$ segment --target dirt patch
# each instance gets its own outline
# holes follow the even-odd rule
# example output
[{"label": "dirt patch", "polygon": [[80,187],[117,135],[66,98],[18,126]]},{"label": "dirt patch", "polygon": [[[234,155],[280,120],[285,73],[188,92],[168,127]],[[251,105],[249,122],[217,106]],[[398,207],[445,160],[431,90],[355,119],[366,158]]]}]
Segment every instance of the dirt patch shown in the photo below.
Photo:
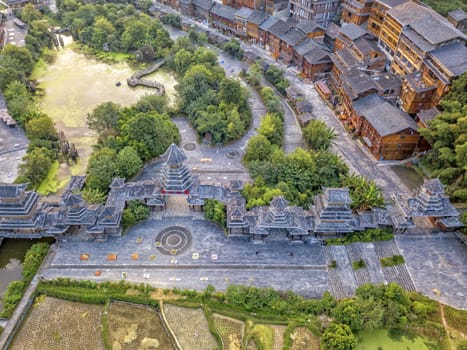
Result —
[{"label": "dirt patch", "polygon": [[252,338],[248,343],[246,349],[247,350],[258,350],[258,346],[257,348],[256,344]]},{"label": "dirt patch", "polygon": [[156,310],[150,307],[143,306],[122,302],[112,302],[109,309],[108,320],[108,326],[110,341],[112,345],[113,349],[131,350],[150,349],[175,349],[171,339],[163,325],[159,314]]},{"label": "dirt patch", "polygon": [[292,340],[291,350],[320,350],[319,340],[311,331],[304,327],[297,327],[290,336]]},{"label": "dirt patch", "polygon": [[158,300],[166,301],[167,300],[176,300],[180,298],[181,297],[177,294],[175,294],[170,291],[168,293],[164,293],[164,290],[162,289],[156,289],[156,290],[151,292],[150,295],[151,299]]},{"label": "dirt patch", "polygon": [[47,297],[33,306],[30,312],[21,326],[14,339],[10,349],[15,350],[33,349],[36,350],[91,349],[96,350],[104,349],[100,330],[101,318],[103,307],[99,305],[92,305],[73,302]]},{"label": "dirt patch", "polygon": [[244,322],[218,314],[213,314],[212,317],[216,329],[222,340],[224,346],[223,349],[226,350],[241,350],[242,340],[244,336],[245,328]]},{"label": "dirt patch", "polygon": [[168,304],[164,304],[163,306],[166,319],[168,323],[179,343],[184,350],[190,350],[194,349],[199,350],[210,350],[217,349],[217,344],[212,334],[210,333],[207,319],[202,309],[193,309],[180,307]]}]

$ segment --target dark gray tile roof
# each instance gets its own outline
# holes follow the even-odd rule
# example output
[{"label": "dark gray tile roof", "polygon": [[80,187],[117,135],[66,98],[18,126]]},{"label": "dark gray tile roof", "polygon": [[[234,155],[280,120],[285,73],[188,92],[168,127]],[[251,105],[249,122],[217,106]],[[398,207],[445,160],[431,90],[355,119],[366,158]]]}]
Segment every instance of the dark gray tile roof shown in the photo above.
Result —
[{"label": "dark gray tile roof", "polygon": [[331,39],[335,39],[337,36],[340,29],[340,27],[336,24],[333,22],[331,22],[326,28],[326,30],[325,35],[331,38]]},{"label": "dark gray tile roof", "polygon": [[339,28],[339,33],[343,34],[344,35],[352,41],[357,39],[367,34],[367,31],[361,27],[353,23],[344,23],[340,29]]},{"label": "dark gray tile roof", "polygon": [[192,4],[195,6],[205,10],[209,10],[214,6],[214,2],[210,0],[192,0]]},{"label": "dark gray tile roof", "polygon": [[[434,49],[436,46],[432,44],[410,27],[408,27],[403,29],[402,34],[402,35],[407,37],[410,41],[423,51],[427,52]],[[410,44],[409,46],[414,46]]]},{"label": "dark gray tile roof", "polygon": [[431,51],[429,55],[433,57],[436,60],[442,63],[442,65],[448,69],[455,76],[459,76],[467,71],[467,49],[464,43],[456,41],[441,47],[441,48]]},{"label": "dark gray tile roof", "polygon": [[460,9],[456,9],[449,12],[448,15],[457,21],[461,21],[467,19],[467,14],[464,10],[459,8]]},{"label": "dark gray tile roof", "polygon": [[246,19],[250,16],[253,11],[249,8],[243,7],[235,12],[235,16],[238,17]]},{"label": "dark gray tile roof", "polygon": [[425,125],[427,125],[427,123],[435,118],[440,112],[437,108],[430,108],[432,109],[424,110],[423,110],[418,113],[417,112],[417,117],[424,122]]},{"label": "dark gray tile roof", "polygon": [[294,28],[293,28],[288,31],[288,32],[281,36],[280,37],[281,41],[282,41],[291,46],[294,46],[302,41],[306,38],[306,35],[302,32]]},{"label": "dark gray tile roof", "polygon": [[302,56],[306,54],[315,48],[315,47],[319,45],[311,39],[307,39],[304,41],[299,45],[298,45],[294,48],[297,53]]},{"label": "dark gray tile roof", "polygon": [[293,27],[295,23],[290,20],[286,21],[280,20],[279,21],[275,23],[269,28],[269,32],[277,37],[280,37],[287,32]]},{"label": "dark gray tile roof", "polygon": [[29,184],[26,183],[22,184],[0,184],[0,199],[11,199],[18,198],[26,189],[28,185]]},{"label": "dark gray tile roof", "polygon": [[183,163],[187,158],[181,149],[176,145],[172,143],[164,154],[161,156],[164,160],[166,165],[172,166],[173,165],[177,165]]},{"label": "dark gray tile roof", "polygon": [[402,83],[399,77],[396,75],[390,72],[383,72],[381,73],[375,73],[371,75],[371,78],[380,91],[382,91],[390,89],[397,89],[401,87]]},{"label": "dark gray tile roof", "polygon": [[382,137],[397,133],[406,129],[410,128],[414,130],[418,130],[418,126],[412,118],[406,113],[400,110],[375,94],[371,94],[352,102],[353,109],[357,112],[357,114],[366,118],[379,134]]},{"label": "dark gray tile roof", "polygon": [[247,19],[248,22],[253,23],[259,26],[261,24],[267,20],[270,16],[268,14],[255,10],[253,10]]},{"label": "dark gray tile roof", "polygon": [[370,40],[363,37],[359,38],[353,42],[354,46],[361,52],[364,54],[368,54],[372,52],[379,52],[383,54],[382,50],[379,48],[375,40]]},{"label": "dark gray tile roof", "polygon": [[304,58],[308,63],[313,64],[321,63],[327,61],[331,62],[331,53],[327,50],[324,49],[320,46],[318,45],[315,47],[310,51],[306,54],[305,53]]},{"label": "dark gray tile roof", "polygon": [[464,34],[458,30],[446,19],[429,7],[410,1],[395,7],[389,10],[388,13],[404,26],[409,26],[431,44],[436,45],[457,38],[466,38]]},{"label": "dark gray tile roof", "polygon": [[211,10],[211,14],[215,15],[219,17],[225,18],[232,21],[233,22],[235,18],[235,13],[237,10],[235,8],[217,3],[216,3],[212,9]]},{"label": "dark gray tile roof", "polygon": [[352,69],[341,74],[342,86],[350,99],[353,100],[357,98],[362,94],[370,92],[373,90],[375,93],[378,89],[375,83],[367,73],[363,72],[358,69]]},{"label": "dark gray tile roof", "polygon": [[268,31],[272,25],[273,26],[276,22],[281,21],[277,18],[272,16],[267,19],[267,20],[260,24],[259,28],[263,30],[264,31]]},{"label": "dark gray tile roof", "polygon": [[317,23],[311,20],[301,20],[296,26],[296,28],[307,34],[320,30],[324,31],[324,28]]},{"label": "dark gray tile roof", "polygon": [[376,0],[376,1],[386,5],[387,7],[391,8],[402,4],[411,0]]}]

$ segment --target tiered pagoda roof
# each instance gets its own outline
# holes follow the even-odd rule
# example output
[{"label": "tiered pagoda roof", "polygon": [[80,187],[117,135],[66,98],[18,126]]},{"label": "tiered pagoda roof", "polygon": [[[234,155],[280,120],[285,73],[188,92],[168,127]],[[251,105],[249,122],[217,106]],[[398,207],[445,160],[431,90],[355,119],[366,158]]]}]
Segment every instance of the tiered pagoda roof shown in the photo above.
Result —
[{"label": "tiered pagoda roof", "polygon": [[356,229],[358,224],[356,219],[353,215],[350,207],[351,201],[348,188],[324,188],[323,193],[316,196],[314,201],[315,223],[314,231],[321,233],[333,232],[336,233],[345,233],[352,232]]},{"label": "tiered pagoda roof", "polygon": [[32,212],[36,208],[39,197],[38,193],[34,191],[26,191],[28,184],[0,184],[0,218],[22,218],[31,216]]},{"label": "tiered pagoda roof", "polygon": [[175,144],[171,144],[166,152],[162,156],[164,163],[160,172],[160,182],[163,193],[170,194],[177,194],[188,193],[193,184],[193,180],[190,172],[187,166],[183,163],[186,159],[186,157],[182,150]]}]

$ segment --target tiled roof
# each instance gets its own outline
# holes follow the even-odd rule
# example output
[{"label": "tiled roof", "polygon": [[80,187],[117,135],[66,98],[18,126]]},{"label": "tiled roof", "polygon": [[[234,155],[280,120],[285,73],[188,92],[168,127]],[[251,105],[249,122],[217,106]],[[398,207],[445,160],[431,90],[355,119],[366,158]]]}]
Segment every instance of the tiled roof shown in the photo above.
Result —
[{"label": "tiled roof", "polygon": [[393,8],[388,11],[389,14],[404,26],[409,26],[415,30],[420,35],[431,44],[436,45],[457,38],[466,38],[464,34],[458,30],[446,19],[429,7],[410,1]]},{"label": "tiled roof", "polygon": [[376,0],[376,1],[386,5],[387,7],[391,8],[402,4],[411,0]]},{"label": "tiled roof", "polygon": [[371,94],[352,102],[353,107],[357,114],[364,117],[375,129],[381,137],[397,133],[406,129],[410,128],[414,130],[418,130],[418,126],[412,118],[406,113],[400,110],[375,94]]},{"label": "tiled roof", "polygon": [[315,47],[310,51],[306,54],[305,53],[304,58],[308,63],[313,64],[322,63],[323,61],[327,61],[331,62],[331,53],[328,51],[322,48],[322,47],[318,45]]},{"label": "tiled roof", "polygon": [[246,19],[252,14],[253,10],[249,9],[251,8],[242,7],[242,8],[238,10],[235,12],[235,16],[238,17]]},{"label": "tiled roof", "polygon": [[353,23],[344,23],[340,29],[339,28],[339,33],[343,34],[344,35],[352,41],[357,39],[367,34],[367,31],[361,27]]},{"label": "tiled roof", "polygon": [[294,22],[290,20],[286,21],[280,20],[275,23],[269,28],[269,32],[277,37],[280,37],[287,32],[294,26]]},{"label": "tiled roof", "polygon": [[192,4],[195,6],[205,10],[209,10],[214,6],[214,2],[210,0],[192,0]]},{"label": "tiled roof", "polygon": [[438,49],[432,51],[428,54],[438,61],[452,73],[456,77],[461,75],[467,71],[467,49],[464,43],[458,41],[445,45]]},{"label": "tiled roof", "polygon": [[308,20],[304,19],[306,20],[301,20],[296,26],[296,28],[307,34],[320,30],[324,31],[324,28],[317,23],[311,20]]},{"label": "tiled roof", "polygon": [[461,21],[467,19],[467,13],[462,9],[458,8],[458,9],[453,10],[448,13],[449,16],[453,18],[453,19],[457,21]]},{"label": "tiled roof", "polygon": [[309,52],[318,45],[318,44],[311,39],[307,39],[304,41],[299,45],[298,45],[294,48],[297,53],[302,56],[308,53]]},{"label": "tiled roof", "polygon": [[216,3],[214,7],[211,10],[211,14],[234,21],[235,17],[235,13],[238,11],[235,8],[217,3]]},{"label": "tiled roof", "polygon": [[254,24],[259,25],[266,21],[270,16],[268,14],[255,10],[253,10],[249,16],[248,15],[247,21]]},{"label": "tiled roof", "polygon": [[167,150],[161,157],[165,160],[165,164],[170,165],[168,166],[177,165],[183,163],[187,158],[183,152],[177,145],[172,143]]},{"label": "tiled roof", "polygon": [[291,46],[294,46],[306,38],[306,35],[302,32],[294,28],[293,28],[280,37],[281,41],[282,41]]},{"label": "tiled roof", "polygon": [[259,28],[263,30],[264,31],[268,31],[272,25],[273,26],[276,22],[281,21],[277,18],[272,16],[267,19],[267,20],[260,24]]}]

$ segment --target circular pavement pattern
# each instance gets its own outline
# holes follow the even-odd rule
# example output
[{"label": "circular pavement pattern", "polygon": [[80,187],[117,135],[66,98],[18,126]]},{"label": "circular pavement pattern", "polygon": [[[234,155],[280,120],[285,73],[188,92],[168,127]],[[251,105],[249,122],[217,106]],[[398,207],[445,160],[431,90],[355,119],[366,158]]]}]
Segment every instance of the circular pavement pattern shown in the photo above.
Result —
[{"label": "circular pavement pattern", "polygon": [[183,148],[188,151],[191,151],[195,149],[196,147],[195,143],[188,143],[184,145],[183,144]]},{"label": "circular pavement pattern", "polygon": [[239,155],[239,153],[235,150],[229,150],[226,154],[227,157],[233,159],[237,158]]},{"label": "circular pavement pattern", "polygon": [[190,231],[184,227],[176,226],[172,226],[164,229],[157,235],[155,244],[158,251],[165,255],[179,255],[191,246],[192,241],[192,237]]}]

